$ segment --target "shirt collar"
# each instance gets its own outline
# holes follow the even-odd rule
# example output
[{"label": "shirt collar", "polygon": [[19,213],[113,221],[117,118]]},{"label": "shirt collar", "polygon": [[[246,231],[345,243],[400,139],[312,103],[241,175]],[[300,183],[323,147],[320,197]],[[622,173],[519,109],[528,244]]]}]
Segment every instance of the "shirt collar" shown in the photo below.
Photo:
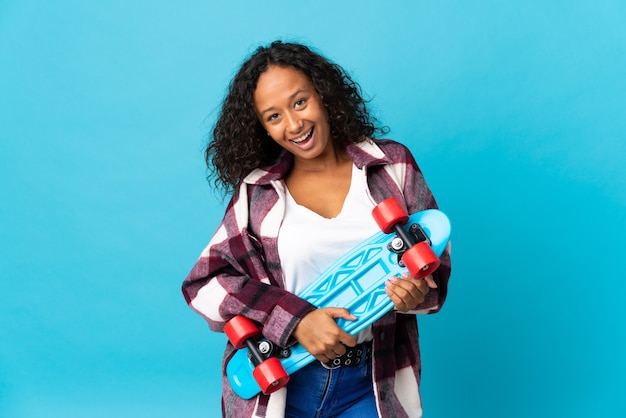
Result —
[{"label": "shirt collar", "polygon": [[[377,165],[389,164],[390,160],[378,146],[374,140],[369,138],[364,141],[357,143],[351,143],[346,147],[346,151],[357,168],[362,169]],[[243,179],[243,183],[260,185],[269,184],[273,181],[280,180],[286,176],[293,163],[293,155],[285,150],[282,150],[280,156],[275,164],[265,167],[255,169]]]}]

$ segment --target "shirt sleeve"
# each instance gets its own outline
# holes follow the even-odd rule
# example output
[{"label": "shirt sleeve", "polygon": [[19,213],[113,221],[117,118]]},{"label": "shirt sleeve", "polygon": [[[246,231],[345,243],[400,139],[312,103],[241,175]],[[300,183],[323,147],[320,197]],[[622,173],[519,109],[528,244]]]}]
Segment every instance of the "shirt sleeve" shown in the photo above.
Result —
[{"label": "shirt sleeve", "polygon": [[205,319],[213,331],[222,331],[226,322],[236,315],[243,315],[257,322],[264,336],[282,346],[292,344],[291,334],[303,316],[316,308],[314,306],[277,285],[269,275],[260,252],[247,232],[247,219],[243,219],[241,215],[247,209],[239,205],[246,205],[245,198],[239,199],[240,193],[236,191],[228,206],[223,220],[213,237],[200,256],[182,285],[182,291],[188,305]]}]

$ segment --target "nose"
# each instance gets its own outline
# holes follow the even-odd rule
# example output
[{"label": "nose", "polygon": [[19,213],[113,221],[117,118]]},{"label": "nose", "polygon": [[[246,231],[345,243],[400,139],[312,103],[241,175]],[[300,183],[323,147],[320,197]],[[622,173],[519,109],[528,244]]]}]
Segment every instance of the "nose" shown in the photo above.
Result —
[{"label": "nose", "polygon": [[296,134],[303,129],[303,124],[302,120],[298,117],[298,115],[293,113],[289,113],[286,117],[287,121],[287,128],[289,133],[292,134]]}]

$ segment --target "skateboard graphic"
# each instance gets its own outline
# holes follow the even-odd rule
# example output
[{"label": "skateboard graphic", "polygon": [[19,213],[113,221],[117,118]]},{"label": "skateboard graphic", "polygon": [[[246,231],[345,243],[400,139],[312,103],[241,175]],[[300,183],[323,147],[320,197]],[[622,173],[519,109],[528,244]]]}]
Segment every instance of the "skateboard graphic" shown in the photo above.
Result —
[{"label": "skateboard graphic", "polygon": [[[344,307],[358,319],[353,321],[337,318],[338,325],[351,335],[356,335],[392,309],[394,305],[385,292],[385,283],[392,276],[400,276],[407,271],[418,279],[424,278],[438,268],[440,262],[438,257],[443,253],[450,238],[451,228],[449,220],[443,212],[432,209],[409,215],[395,199],[390,198],[377,205],[372,213],[381,231],[360,243],[334,263],[312,283],[297,295],[319,308],[330,307]],[[225,326],[224,331],[232,344],[238,349],[227,364],[227,377],[232,388],[237,395],[245,399],[250,399],[261,392],[268,394],[286,386],[290,374],[316,360],[300,343],[285,349],[262,337],[261,332],[256,324],[247,318],[239,315],[230,320]]]}]

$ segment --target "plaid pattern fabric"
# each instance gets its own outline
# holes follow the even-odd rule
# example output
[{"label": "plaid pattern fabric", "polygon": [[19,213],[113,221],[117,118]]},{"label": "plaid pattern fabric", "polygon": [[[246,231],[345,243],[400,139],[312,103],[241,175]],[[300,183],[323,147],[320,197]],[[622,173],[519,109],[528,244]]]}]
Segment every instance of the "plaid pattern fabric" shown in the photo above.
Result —
[{"label": "plaid pattern fabric", "polygon": [[[212,330],[223,331],[224,324],[235,315],[242,314],[259,323],[264,336],[282,346],[288,346],[295,342],[292,333],[302,317],[316,308],[285,289],[277,247],[277,238],[285,208],[285,185],[283,180],[292,163],[291,155],[284,152],[280,162],[273,166],[253,171],[233,193],[220,226],[185,280],[182,288],[185,299],[189,306],[205,318]],[[373,378],[380,417],[421,417],[419,380],[421,370],[417,323],[414,313],[408,314],[390,312],[373,325]],[[367,178],[369,196],[376,203],[393,196],[404,204],[409,214],[438,206],[414,158],[406,147],[392,140],[369,140],[361,143],[348,145],[347,152],[357,167],[363,170]],[[263,395],[245,401],[232,392],[224,374],[223,379],[223,415],[229,417],[282,417],[284,413],[285,388],[269,396]],[[446,296],[451,267],[449,254],[445,251],[440,268],[434,274],[439,289],[432,289],[415,313],[433,313],[441,309]],[[223,360],[223,369],[235,350],[227,343]]]}]

